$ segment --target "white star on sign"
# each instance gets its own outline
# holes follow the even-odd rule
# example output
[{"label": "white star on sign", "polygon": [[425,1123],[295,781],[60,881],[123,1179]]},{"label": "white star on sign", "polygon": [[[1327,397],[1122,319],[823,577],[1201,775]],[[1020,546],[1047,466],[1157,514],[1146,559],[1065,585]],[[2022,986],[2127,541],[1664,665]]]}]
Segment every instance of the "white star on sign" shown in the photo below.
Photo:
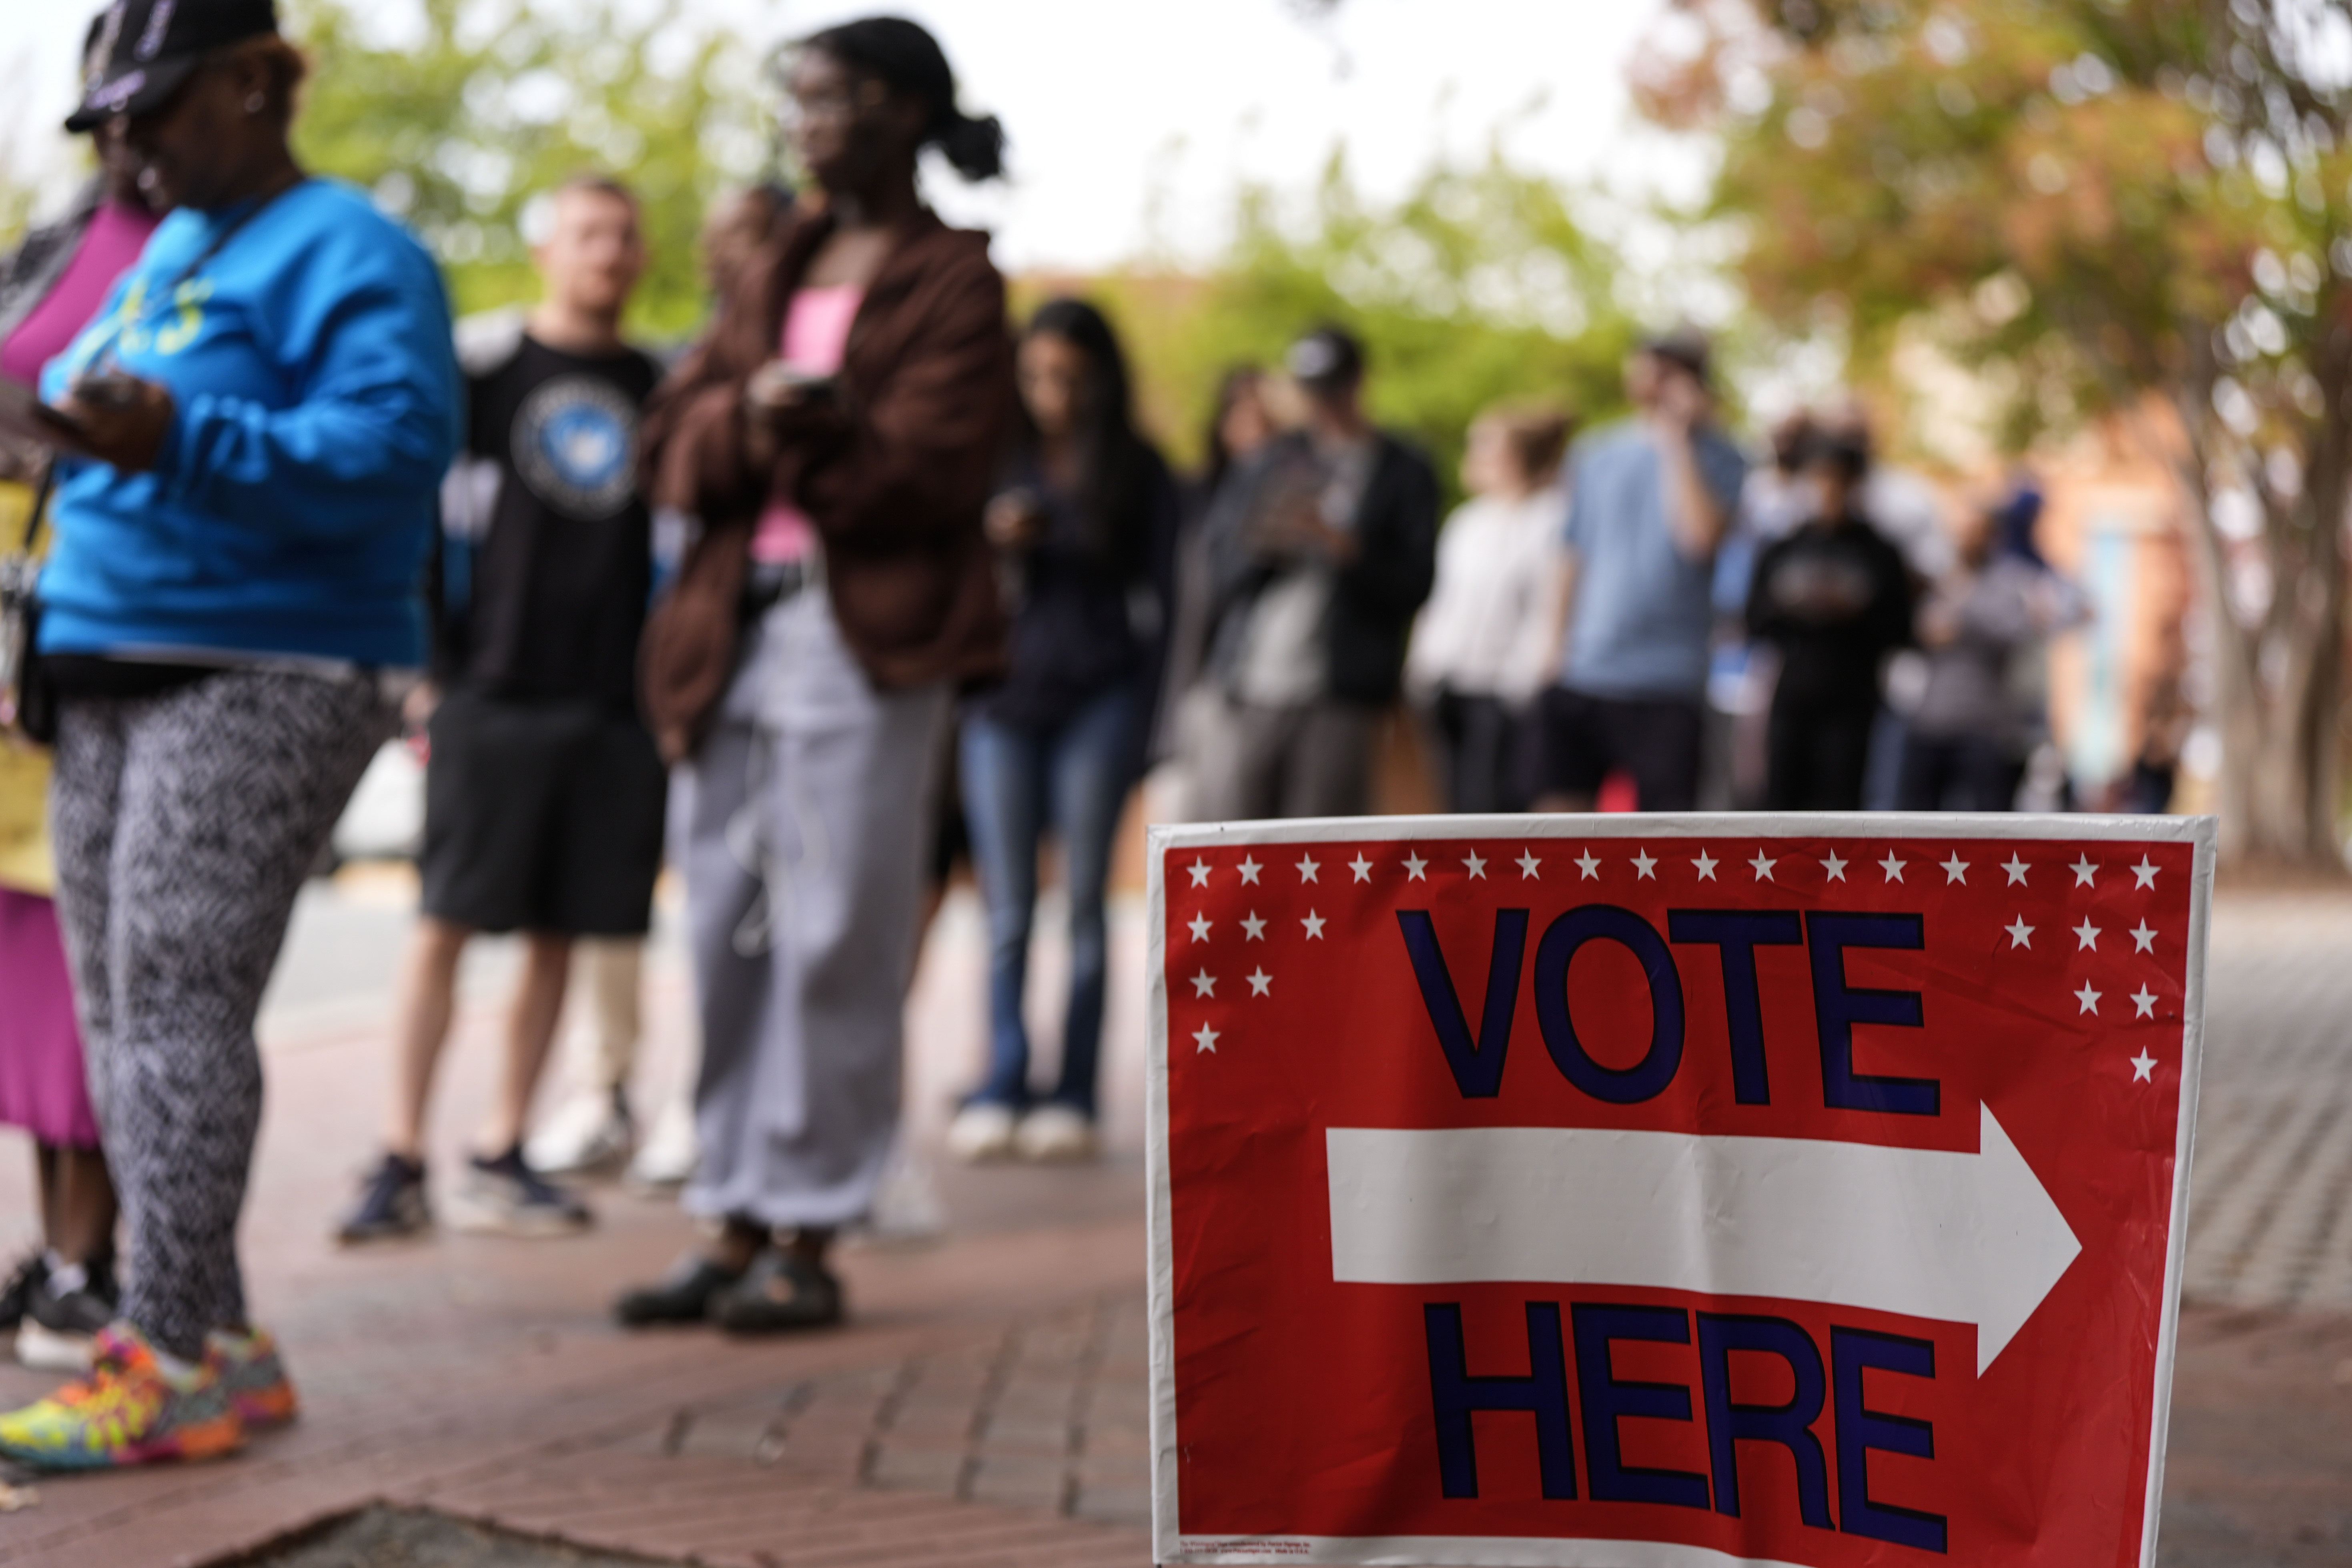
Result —
[{"label": "white star on sign", "polygon": [[1307,940],[1320,940],[1322,936],[1322,928],[1328,922],[1311,910],[1307,916],[1302,920]]},{"label": "white star on sign", "polygon": [[1474,852],[1465,858],[1465,865],[1470,878],[1475,879],[1484,879],[1486,860]]},{"label": "white star on sign", "polygon": [[1822,862],[1828,880],[1843,881],[1847,862],[1833,852]]},{"label": "white star on sign", "polygon": [[1205,916],[1197,915],[1188,923],[1190,928],[1193,941],[1197,942],[1206,940],[1213,924]]},{"label": "white star on sign", "polygon": [[2074,933],[2078,937],[2078,951],[2086,950],[2095,951],[2096,941],[2101,933],[2100,928],[2094,927],[2086,918],[2081,925],[2074,929]]},{"label": "white star on sign", "polygon": [[1692,861],[1701,880],[1711,880],[1715,879],[1715,870],[1717,861],[1702,850],[1702,854]]},{"label": "white star on sign", "polygon": [[2012,886],[2025,884],[2029,867],[2013,852],[2011,859],[2000,867],[2008,875],[2008,885]]},{"label": "white star on sign", "polygon": [[1271,978],[1261,968],[1246,977],[1252,988],[1252,995],[1256,996],[1264,996],[1271,994],[1269,990]]},{"label": "white star on sign", "polygon": [[2140,889],[2151,889],[2158,869],[2145,854],[2142,861],[2130,868],[2136,878],[2136,888]]},{"label": "white star on sign", "polygon": [[1204,1023],[1192,1037],[1196,1040],[1197,1052],[1214,1054],[1218,1034],[1211,1026]]},{"label": "white star on sign", "polygon": [[1948,886],[1957,882],[1965,885],[1965,876],[1969,865],[1961,860],[1955,850],[1950,859],[1941,864],[1941,868],[1947,872]]},{"label": "white star on sign", "polygon": [[1359,857],[1353,861],[1349,863],[1356,882],[1360,883],[1368,882],[1372,867],[1372,863],[1360,852]]},{"label": "white star on sign", "polygon": [[1258,885],[1258,873],[1263,868],[1253,858],[1246,858],[1237,867],[1244,885]]},{"label": "white star on sign", "polygon": [[2154,1005],[2159,999],[2144,986],[2130,997],[2137,1008],[2136,1016],[2152,1018],[2154,1015]]},{"label": "white star on sign", "polygon": [[1523,879],[1534,879],[1538,878],[1539,860],[1532,855],[1531,850],[1525,850],[1517,862],[1522,872]]},{"label": "white star on sign", "polygon": [[2070,868],[2075,874],[2077,887],[2095,885],[2095,873],[2098,868],[2087,858],[2086,854]]},{"label": "white star on sign", "polygon": [[1303,857],[1297,868],[1304,882],[1314,882],[1318,880],[1318,863],[1307,857]]},{"label": "white star on sign", "polygon": [[2129,1059],[2135,1070],[2133,1081],[2152,1081],[2152,1071],[2158,1061],[2143,1048],[2141,1054]]},{"label": "white star on sign", "polygon": [[1266,921],[1256,915],[1254,910],[1240,922],[1244,929],[1246,940],[1253,941],[1262,941]]},{"label": "white star on sign", "polygon": [[1414,854],[1409,854],[1405,865],[1410,879],[1419,880],[1425,879],[1424,869],[1427,862]]},{"label": "white star on sign", "polygon": [[1891,849],[1885,859],[1880,863],[1886,880],[1894,882],[1900,882],[1904,879],[1902,874],[1906,863],[1897,858]]},{"label": "white star on sign", "polygon": [[2023,921],[2021,914],[2012,924],[2005,929],[2011,937],[2013,949],[2030,947],[2030,938],[2033,929]]},{"label": "white star on sign", "polygon": [[1648,856],[1644,849],[1638,852],[1633,861],[1639,878],[1646,879],[1654,879],[1654,868],[1656,862],[1655,858]]},{"label": "white star on sign", "polygon": [[1195,988],[1196,999],[1206,996],[1213,996],[1214,978],[1204,970],[1193,976],[1192,982]]},{"label": "white star on sign", "polygon": [[1192,885],[1196,888],[1204,886],[1207,882],[1211,868],[1207,863],[1196,859],[1188,868],[1192,878]]},{"label": "white star on sign", "polygon": [[2081,990],[2074,994],[2078,1001],[2080,1014],[2096,1015],[2097,1005],[2102,994],[2095,990],[2086,981]]},{"label": "white star on sign", "polygon": [[2143,921],[2140,925],[2133,929],[2129,933],[2134,939],[2137,952],[2152,952],[2152,943],[2158,932]]},{"label": "white star on sign", "polygon": [[1588,846],[1584,853],[1574,861],[1580,867],[1582,879],[1596,879],[1601,863],[1597,857],[1593,857]]},{"label": "white star on sign", "polygon": [[1758,880],[1772,880],[1773,869],[1777,862],[1775,858],[1768,858],[1759,848],[1749,863]]}]

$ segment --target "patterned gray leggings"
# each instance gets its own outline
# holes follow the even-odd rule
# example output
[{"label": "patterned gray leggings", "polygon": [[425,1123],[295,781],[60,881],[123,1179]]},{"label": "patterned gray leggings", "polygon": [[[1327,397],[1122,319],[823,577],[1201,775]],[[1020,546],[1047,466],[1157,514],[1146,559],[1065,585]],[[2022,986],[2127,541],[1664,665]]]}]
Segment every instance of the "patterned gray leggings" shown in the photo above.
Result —
[{"label": "patterned gray leggings", "polygon": [[175,1356],[200,1357],[209,1330],[243,1324],[246,1311],[235,1242],[263,1099],[254,1021],[301,885],[372,753],[390,731],[390,711],[373,679],[230,670],[151,699],[69,699],[61,710],[51,803],[60,915],[75,983],[92,1095],[128,1228],[130,1268],[121,1315]]}]

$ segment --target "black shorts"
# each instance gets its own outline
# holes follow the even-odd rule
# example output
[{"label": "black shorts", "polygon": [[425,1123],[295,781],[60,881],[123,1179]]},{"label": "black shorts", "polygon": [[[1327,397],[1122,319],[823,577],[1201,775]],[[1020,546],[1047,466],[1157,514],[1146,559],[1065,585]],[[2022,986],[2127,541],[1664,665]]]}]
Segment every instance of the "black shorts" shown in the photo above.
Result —
[{"label": "black shorts", "polygon": [[1629,774],[1636,787],[1638,808],[1644,811],[1690,811],[1696,806],[1701,755],[1702,706],[1698,699],[1606,699],[1558,687],[1546,690],[1540,703],[1541,773],[1544,793],[1591,797],[1612,771]]},{"label": "black shorts", "polygon": [[488,931],[523,931],[599,937],[638,937],[647,932],[663,847],[667,773],[646,729],[632,716],[618,716],[592,702],[518,703],[456,690],[443,700],[431,718],[421,906],[426,915],[455,925]]}]

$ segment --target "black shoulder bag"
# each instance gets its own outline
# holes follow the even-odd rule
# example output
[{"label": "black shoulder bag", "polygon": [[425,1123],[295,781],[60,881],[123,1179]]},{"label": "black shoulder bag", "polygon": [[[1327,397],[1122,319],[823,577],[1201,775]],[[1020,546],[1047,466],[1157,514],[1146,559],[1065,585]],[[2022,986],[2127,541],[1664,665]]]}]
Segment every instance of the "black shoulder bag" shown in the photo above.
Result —
[{"label": "black shoulder bag", "polygon": [[57,694],[44,677],[37,644],[40,608],[36,590],[38,574],[37,543],[56,477],[57,463],[47,464],[18,551],[0,558],[0,729],[11,728],[43,746],[54,742],[57,730]]}]

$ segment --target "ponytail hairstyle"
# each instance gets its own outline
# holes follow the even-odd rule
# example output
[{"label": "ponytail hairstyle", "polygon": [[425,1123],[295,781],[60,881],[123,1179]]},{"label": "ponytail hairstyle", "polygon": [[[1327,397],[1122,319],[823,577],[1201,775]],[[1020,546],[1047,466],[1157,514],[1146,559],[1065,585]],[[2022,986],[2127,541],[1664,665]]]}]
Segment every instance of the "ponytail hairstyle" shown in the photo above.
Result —
[{"label": "ponytail hairstyle", "polygon": [[[1074,431],[1079,459],[1078,506],[1083,542],[1123,577],[1131,577],[1145,562],[1150,536],[1154,461],[1151,450],[1134,425],[1130,374],[1116,332],[1100,310],[1084,300],[1064,297],[1046,301],[1030,319],[1022,337],[1053,336],[1078,350],[1087,363],[1087,376]],[[1036,437],[1032,429],[1028,438],[1034,450]]]},{"label": "ponytail hairstyle", "polygon": [[874,16],[848,22],[816,32],[802,41],[801,47],[823,51],[854,71],[877,80],[892,91],[910,96],[924,103],[929,113],[921,145],[937,147],[961,177],[977,183],[1003,176],[1006,135],[995,116],[969,116],[959,107],[955,78],[937,38],[919,24],[897,16]]}]

